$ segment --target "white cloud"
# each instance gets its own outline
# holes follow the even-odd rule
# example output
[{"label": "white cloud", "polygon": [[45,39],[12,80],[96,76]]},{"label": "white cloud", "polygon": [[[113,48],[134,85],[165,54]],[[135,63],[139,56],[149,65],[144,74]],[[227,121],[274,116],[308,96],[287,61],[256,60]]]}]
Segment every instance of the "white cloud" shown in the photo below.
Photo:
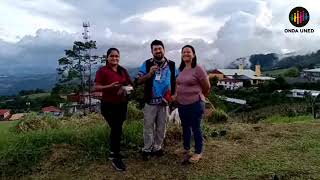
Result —
[{"label": "white cloud", "polygon": [[[98,49],[97,53],[104,53],[110,46],[117,47],[121,50],[121,63],[130,66],[137,66],[145,59],[151,56],[149,44],[154,39],[161,39],[165,43],[168,57],[180,62],[180,48],[187,43],[195,46],[200,62],[212,66],[222,66],[239,57],[250,55],[254,53],[283,52],[290,52],[297,51],[303,53],[317,50],[320,37],[319,25],[320,21],[320,13],[318,9],[320,2],[312,0],[281,1],[275,0],[243,0],[239,1],[229,0],[191,0],[179,1],[169,0],[147,1],[137,1],[121,0],[117,1],[103,0],[88,1],[84,0],[72,1],[53,0],[49,2],[40,0],[5,0],[0,2],[0,63],[11,62],[30,64],[41,66],[53,66],[59,56],[63,55],[63,50],[71,47],[74,40],[81,39],[82,27],[82,21],[91,21],[90,34],[92,39],[97,41]],[[313,34],[284,34],[284,28],[293,28],[288,19],[288,13],[295,6],[303,6],[308,9],[312,17],[306,28],[314,28],[317,32]]]},{"label": "white cloud", "polygon": [[[186,39],[203,39],[209,41],[215,38],[214,35],[223,24],[222,22],[215,21],[212,17],[208,17],[192,14],[192,12],[197,12],[202,9],[205,9],[201,6],[195,7],[195,11],[188,11],[188,9],[192,9],[192,4],[189,4],[189,7],[181,6],[177,6],[161,7],[145,13],[131,16],[121,21],[123,24],[127,23],[131,23],[150,24],[154,24],[161,23],[166,25],[170,28],[165,30],[165,26],[158,31],[154,28],[153,30],[158,33],[162,37],[166,39],[172,39],[176,41],[180,41]],[[208,1],[201,1],[205,3],[203,4],[208,4]]]},{"label": "white cloud", "polygon": [[67,11],[71,11],[71,7],[68,7],[62,4],[58,1],[52,1],[51,0],[49,4],[45,4],[44,1],[25,1],[10,0],[6,1],[0,1],[0,25],[3,29],[0,35],[0,38],[10,42],[17,42],[22,37],[26,35],[34,35],[38,29],[44,29],[63,30],[71,32],[68,27],[63,27],[65,26],[60,25],[60,22],[49,19],[45,17],[32,15],[30,12],[35,9],[40,9],[43,11],[47,11],[47,13],[54,13],[58,14]]}]

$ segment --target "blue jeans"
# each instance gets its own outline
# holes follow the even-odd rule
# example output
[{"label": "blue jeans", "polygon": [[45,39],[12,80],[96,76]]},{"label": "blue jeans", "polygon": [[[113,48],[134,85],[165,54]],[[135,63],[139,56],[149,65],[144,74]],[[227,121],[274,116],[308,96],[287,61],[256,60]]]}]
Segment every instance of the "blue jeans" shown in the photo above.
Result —
[{"label": "blue jeans", "polygon": [[183,145],[185,150],[190,150],[191,146],[191,129],[192,131],[194,136],[195,146],[195,153],[199,154],[203,152],[203,138],[201,128],[201,121],[203,117],[204,111],[204,107],[205,105],[203,101],[197,101],[197,102],[187,105],[179,105],[178,109],[183,131]]}]

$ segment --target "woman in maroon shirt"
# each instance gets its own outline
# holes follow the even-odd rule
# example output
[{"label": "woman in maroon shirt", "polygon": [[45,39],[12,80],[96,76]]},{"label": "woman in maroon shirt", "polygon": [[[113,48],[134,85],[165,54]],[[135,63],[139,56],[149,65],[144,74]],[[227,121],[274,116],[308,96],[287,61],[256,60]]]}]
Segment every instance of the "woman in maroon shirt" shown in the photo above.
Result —
[{"label": "woman in maroon shirt", "polygon": [[102,91],[101,112],[103,116],[108,123],[111,129],[110,136],[110,153],[109,158],[112,162],[113,167],[117,170],[124,171],[126,167],[122,160],[123,157],[120,153],[120,144],[122,132],[122,125],[126,118],[128,101],[127,96],[127,90],[128,85],[132,87],[133,84],[128,74],[127,70],[119,65],[120,53],[118,49],[114,48],[110,48],[107,52],[107,61],[106,66],[100,68],[96,73],[95,86],[95,91]]}]

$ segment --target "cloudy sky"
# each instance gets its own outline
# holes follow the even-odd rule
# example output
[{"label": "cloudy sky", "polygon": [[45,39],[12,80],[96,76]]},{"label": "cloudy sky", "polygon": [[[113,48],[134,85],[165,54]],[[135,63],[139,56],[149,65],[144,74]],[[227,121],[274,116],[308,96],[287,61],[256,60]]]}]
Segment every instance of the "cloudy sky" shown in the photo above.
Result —
[{"label": "cloudy sky", "polygon": [[[320,41],[320,2],[313,0],[288,0],[284,1],[274,0],[151,0],[136,1],[128,0],[53,0],[49,1],[37,0],[0,0],[0,71],[11,73],[22,69],[43,72],[54,70],[57,65],[57,59],[63,55],[64,51],[72,46],[73,41],[81,39],[82,21],[89,21],[91,25],[90,31],[91,38],[97,41],[98,49],[95,53],[100,55],[112,46],[120,48],[121,54],[121,64],[128,67],[138,66],[142,61],[151,56],[149,46],[150,42],[154,39],[161,39],[165,43],[167,56],[177,62],[180,61],[180,48],[186,44],[192,44],[196,49],[200,63],[208,67],[221,67],[226,65],[236,58],[248,56],[255,53],[286,53],[290,52],[307,53],[320,49],[318,45]],[[288,20],[289,11],[296,6],[303,6],[309,11],[311,18],[308,24],[303,28],[313,28],[316,32],[312,34],[285,34],[284,29],[294,28]]]}]

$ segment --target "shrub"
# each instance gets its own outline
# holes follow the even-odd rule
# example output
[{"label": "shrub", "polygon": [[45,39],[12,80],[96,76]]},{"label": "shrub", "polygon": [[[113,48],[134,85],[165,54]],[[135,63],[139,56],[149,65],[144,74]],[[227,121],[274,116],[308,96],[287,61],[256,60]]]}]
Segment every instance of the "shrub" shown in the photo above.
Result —
[{"label": "shrub", "polygon": [[46,130],[51,129],[58,128],[60,124],[59,125],[59,120],[51,115],[47,114],[40,116],[35,113],[29,113],[31,114],[27,114],[15,127],[15,131],[19,133],[21,132],[25,132],[37,130]]},{"label": "shrub", "polygon": [[129,102],[128,107],[128,115],[127,119],[130,120],[139,120],[143,119],[143,111],[139,109],[138,110],[137,104],[132,102]]},{"label": "shrub", "polygon": [[225,122],[227,121],[229,117],[228,117],[227,113],[220,109],[216,109],[212,114],[212,115],[207,118],[208,122],[214,123],[221,122]]},{"label": "shrub", "polygon": [[[11,138],[10,142],[6,143],[4,147],[0,149],[0,177],[13,175],[17,176],[30,173],[32,169],[53,152],[55,146],[63,144],[73,149],[81,161],[96,160],[105,160],[108,152],[110,128],[99,114],[91,114],[87,116],[56,119],[49,116],[38,116],[35,114],[30,114],[13,129],[16,131],[11,131],[9,135]],[[124,149],[135,149],[135,150],[143,144],[143,121],[126,121],[123,127],[123,144],[126,148]]]}]

